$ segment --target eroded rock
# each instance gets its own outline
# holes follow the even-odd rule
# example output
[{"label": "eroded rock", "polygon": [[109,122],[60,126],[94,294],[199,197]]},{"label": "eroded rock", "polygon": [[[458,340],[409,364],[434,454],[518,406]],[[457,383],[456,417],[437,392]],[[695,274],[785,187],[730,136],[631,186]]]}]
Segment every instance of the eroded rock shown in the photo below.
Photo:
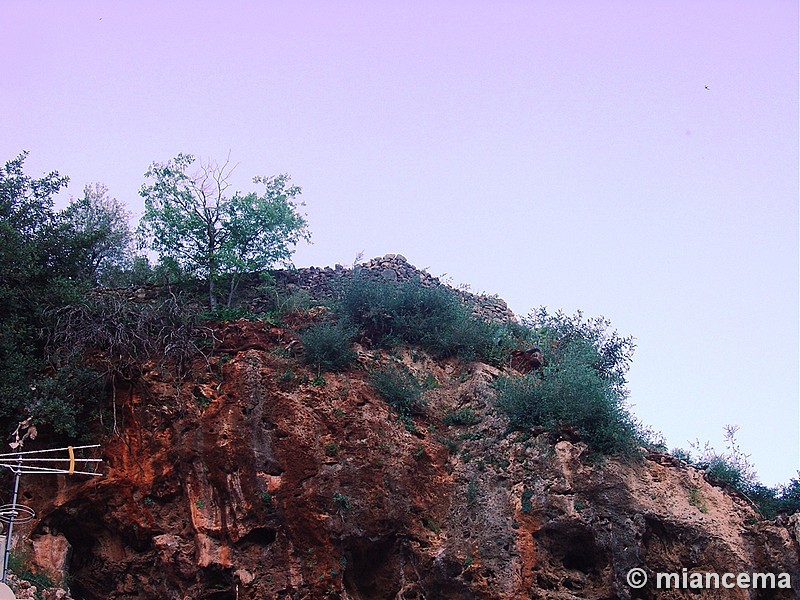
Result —
[{"label": "eroded rock", "polygon": [[[313,381],[316,374],[283,353],[289,333],[270,331],[267,324],[241,322],[220,333],[227,357],[198,360],[184,381],[175,381],[165,372],[146,377],[124,406],[125,429],[104,443],[106,477],[92,481],[48,481],[27,486],[40,521],[30,524],[37,563],[63,569],[69,545],[73,550],[67,566],[76,596],[89,600],[201,599],[224,600],[347,598],[351,600],[384,599],[657,598],[653,588],[634,592],[626,582],[627,571],[638,566],[648,571],[783,571],[791,573],[795,588],[757,597],[794,598],[800,587],[797,516],[782,524],[760,520],[747,501],[709,483],[701,472],[655,455],[637,460],[594,459],[585,444],[571,437],[559,440],[542,433],[509,431],[507,421],[494,409],[492,381],[500,372],[479,363],[437,362],[417,351],[391,356],[361,349],[358,360],[365,366],[395,359],[435,383],[426,393],[425,409],[408,428],[369,384],[364,370],[324,375],[324,385]],[[467,423],[446,425],[445,414],[468,408],[477,417]],[[678,589],[670,598],[709,598],[721,596]],[[199,403],[194,388],[202,389],[204,401]]]}]

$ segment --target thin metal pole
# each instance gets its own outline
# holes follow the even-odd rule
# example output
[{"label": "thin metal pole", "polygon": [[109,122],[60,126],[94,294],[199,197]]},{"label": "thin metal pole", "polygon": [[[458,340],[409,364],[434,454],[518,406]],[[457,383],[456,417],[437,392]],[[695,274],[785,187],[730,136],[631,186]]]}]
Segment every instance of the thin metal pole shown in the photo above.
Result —
[{"label": "thin metal pole", "polygon": [[8,527],[3,560],[3,569],[2,582],[5,583],[7,579],[8,562],[9,560],[13,527],[15,508],[17,503],[20,475],[18,471],[15,474],[15,481],[14,490],[12,498],[12,507],[14,507],[10,516]]},{"label": "thin metal pole", "polygon": [[[56,452],[69,449],[69,447],[61,447],[63,448],[58,448],[26,451],[6,453],[0,454],[0,458],[16,458],[22,455],[39,454],[49,452]],[[72,446],[73,450],[92,448],[97,448],[102,445],[99,444],[90,445]]]},{"label": "thin metal pole", "polygon": [[[68,458],[43,458],[36,457],[34,458],[20,458],[16,460],[19,462],[71,462],[74,460],[74,462],[102,462],[102,459],[88,458],[77,458],[72,459]],[[3,466],[7,465],[3,462]]]}]

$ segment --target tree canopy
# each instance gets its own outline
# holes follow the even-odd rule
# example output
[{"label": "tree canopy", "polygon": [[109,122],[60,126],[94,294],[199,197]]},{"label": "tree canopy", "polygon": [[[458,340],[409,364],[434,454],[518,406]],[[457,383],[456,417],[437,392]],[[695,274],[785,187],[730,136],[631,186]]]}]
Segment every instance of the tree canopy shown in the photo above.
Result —
[{"label": "tree canopy", "polygon": [[[191,314],[174,296],[175,311],[150,310],[88,292],[91,287],[111,281],[141,281],[161,273],[150,268],[146,257],[129,256],[129,214],[101,183],[85,186],[83,195],[61,211],[54,209],[54,198],[69,182],[55,171],[37,178],[25,174],[26,152],[0,166],[0,331],[0,420],[34,417],[39,425],[50,425],[58,432],[74,435],[102,408],[103,388],[108,375],[127,377],[125,356],[139,356],[144,350],[130,349],[129,337],[136,343],[169,330],[169,350],[193,344],[189,332],[176,342],[176,331],[190,331],[192,324]],[[208,279],[210,302],[215,305],[215,282],[227,281],[229,303],[241,274],[288,261],[298,240],[309,238],[305,220],[296,210],[300,189],[290,185],[288,175],[254,178],[258,192],[227,194],[229,166],[201,165],[197,172],[188,172],[195,159],[186,154],[164,164],[154,163],[147,175],[149,181],[142,189],[147,211],[140,227],[162,258],[162,263]],[[130,351],[118,352],[117,342]]]},{"label": "tree canopy", "polygon": [[72,201],[62,214],[69,228],[77,251],[75,259],[79,277],[95,285],[111,269],[123,267],[128,258],[128,252],[132,237],[128,222],[130,214],[117,199],[109,196],[107,187],[100,183],[85,186],[83,196]]},{"label": "tree canopy", "polygon": [[62,214],[53,210],[53,196],[67,184],[68,179],[54,171],[37,179],[24,174],[24,163],[27,153],[23,153],[0,167],[0,330],[4,331],[0,339],[0,417],[21,417],[27,414],[36,416],[40,423],[48,422],[61,431],[74,432],[77,397],[86,393],[93,376],[86,371],[80,373],[65,367],[48,376],[43,332],[47,327],[53,310],[78,299],[79,268],[75,258],[79,253],[80,244]]},{"label": "tree canopy", "polygon": [[252,181],[262,189],[258,192],[229,194],[231,168],[227,162],[221,166],[208,162],[193,168],[196,159],[192,155],[180,154],[166,163],[153,163],[145,175],[148,181],[139,191],[145,202],[145,211],[138,230],[148,245],[162,256],[175,261],[186,273],[206,279],[210,306],[215,309],[217,302],[217,285],[224,280],[228,283],[227,302],[229,306],[241,275],[246,272],[262,270],[276,264],[288,264],[298,240],[310,238],[305,218],[299,214],[295,199],[301,192],[299,187],[290,185],[290,177],[285,174],[268,177],[255,177]]},{"label": "tree canopy", "polygon": [[[53,172],[37,180],[24,174],[23,167],[27,153],[23,153],[0,168],[0,277],[1,299],[8,300],[7,294],[18,296],[17,301],[34,300],[28,293],[30,287],[53,279],[53,275],[69,275],[62,227],[53,211],[53,196],[68,183],[68,178]],[[19,305],[15,302],[6,304],[7,308]]]}]

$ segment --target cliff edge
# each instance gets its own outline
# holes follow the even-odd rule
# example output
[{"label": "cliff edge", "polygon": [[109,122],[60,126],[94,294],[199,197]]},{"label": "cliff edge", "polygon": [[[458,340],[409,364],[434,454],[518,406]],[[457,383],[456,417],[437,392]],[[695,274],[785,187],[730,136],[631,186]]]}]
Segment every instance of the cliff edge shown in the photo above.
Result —
[{"label": "cliff edge", "polygon": [[[198,357],[179,375],[156,359],[143,365],[140,381],[115,389],[120,427],[103,445],[105,476],[88,482],[27,475],[23,482],[26,503],[36,507],[38,518],[21,531],[30,541],[31,559],[54,577],[66,576],[75,598],[146,600],[348,599],[353,600],[515,599],[796,598],[800,589],[800,522],[797,514],[781,521],[763,521],[745,497],[711,483],[702,471],[658,452],[627,458],[598,456],[575,433],[514,429],[494,404],[494,382],[503,370],[481,362],[435,358],[408,344],[389,349],[354,344],[355,363],[343,373],[321,372],[304,364],[298,332],[321,311],[291,315],[281,326],[245,319],[213,325],[214,349]],[[425,385],[420,409],[404,421],[377,391],[368,374],[388,365],[400,366]],[[680,587],[693,573],[771,573],[788,575],[791,587],[778,589]],[[678,573],[678,588],[656,589],[657,573]],[[650,579],[643,588],[632,587],[628,573],[638,567]]]}]

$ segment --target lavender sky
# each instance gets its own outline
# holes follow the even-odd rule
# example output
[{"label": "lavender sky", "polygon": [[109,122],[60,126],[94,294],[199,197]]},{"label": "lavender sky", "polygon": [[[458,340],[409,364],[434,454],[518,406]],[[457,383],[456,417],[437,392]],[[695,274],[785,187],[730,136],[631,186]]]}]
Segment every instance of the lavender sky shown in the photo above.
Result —
[{"label": "lavender sky", "polygon": [[0,161],[29,149],[27,173],[37,176],[55,169],[72,178],[62,204],[92,182],[100,181],[137,216],[143,206],[137,193],[149,164],[185,152],[222,161],[230,151],[236,187],[249,192],[251,176],[288,172],[302,189],[314,244],[297,248],[297,266],[351,264],[360,251],[367,258],[395,251],[433,274],[504,298],[519,315],[537,306],[608,317],[620,334],[636,336],[638,346],[630,376],[632,410],[643,421],[664,433],[671,448],[706,439],[722,451],[723,425],[738,423],[740,447],[750,453],[763,483],[787,482],[798,470],[798,8],[793,0],[648,1],[250,2],[90,2],[5,0],[0,7],[0,54],[3,58],[3,85],[0,94]]}]

